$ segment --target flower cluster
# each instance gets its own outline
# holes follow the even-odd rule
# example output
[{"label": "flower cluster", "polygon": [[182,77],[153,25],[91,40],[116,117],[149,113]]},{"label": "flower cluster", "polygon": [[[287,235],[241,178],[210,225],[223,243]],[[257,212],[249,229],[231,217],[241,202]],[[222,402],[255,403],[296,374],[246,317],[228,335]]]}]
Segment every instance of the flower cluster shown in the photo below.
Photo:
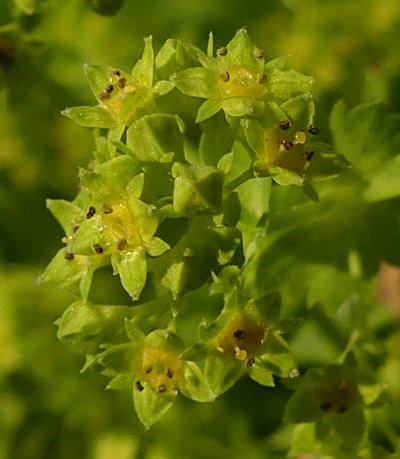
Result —
[{"label": "flower cluster", "polygon": [[[295,317],[281,318],[281,297],[274,289],[259,296],[245,279],[252,276],[251,260],[259,242],[266,234],[271,188],[280,185],[296,185],[315,201],[318,197],[311,184],[313,180],[335,176],[348,163],[316,138],[320,131],[314,122],[314,107],[310,91],[314,80],[288,68],[286,58],[267,60],[265,52],[251,43],[245,30],[241,28],[227,46],[214,53],[212,34],[206,52],[178,40],[168,40],[155,57],[151,37],[146,39],[143,55],[130,73],[111,67],[85,64],[85,73],[98,105],[67,108],[62,113],[82,126],[94,128],[95,149],[92,161],[79,172],[79,191],[74,201],[48,200],[48,207],[65,231],[64,244],[41,276],[41,280],[71,288],[79,281],[78,300],[69,307],[58,321],[58,336],[67,346],[87,356],[84,368],[100,368],[112,379],[108,387],[114,389],[131,388],[138,417],[147,428],[168,411],[178,392],[198,402],[210,402],[229,388],[245,373],[261,385],[274,386],[274,378],[295,378],[298,374],[293,355],[282,335],[299,323]],[[108,267],[119,277],[118,296],[123,305],[105,305],[95,279],[109,279]],[[356,392],[342,399],[325,385],[319,392],[320,404],[336,412],[356,402]],[[177,107],[172,114],[164,107]],[[199,107],[197,98],[206,99]]]}]

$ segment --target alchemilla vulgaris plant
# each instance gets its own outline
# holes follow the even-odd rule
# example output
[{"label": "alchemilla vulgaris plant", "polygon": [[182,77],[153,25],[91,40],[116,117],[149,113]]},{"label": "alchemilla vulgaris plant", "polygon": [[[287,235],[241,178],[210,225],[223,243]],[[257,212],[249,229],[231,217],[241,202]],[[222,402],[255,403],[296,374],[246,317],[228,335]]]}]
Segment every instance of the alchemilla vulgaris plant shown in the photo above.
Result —
[{"label": "alchemilla vulgaris plant", "polygon": [[[320,234],[305,232],[304,225],[314,221],[319,199],[316,187],[329,198],[330,180],[350,167],[350,163],[321,140],[311,93],[314,79],[289,68],[287,56],[269,60],[265,51],[253,45],[244,28],[224,47],[215,50],[211,33],[206,52],[176,39],[168,39],[155,57],[151,37],[146,38],[143,55],[130,73],[117,68],[86,64],[84,70],[97,105],[67,108],[61,113],[82,126],[94,129],[95,143],[92,161],[79,171],[79,191],[73,202],[49,199],[46,204],[65,232],[64,244],[40,278],[64,287],[79,285],[78,297],[57,322],[59,339],[73,350],[87,356],[84,369],[97,369],[110,378],[108,389],[131,389],[136,413],[145,427],[150,427],[168,411],[179,393],[197,402],[212,402],[246,374],[257,383],[271,388],[279,381],[295,391],[286,407],[285,422],[297,424],[291,454],[308,451],[308,445],[337,457],[376,457],[365,427],[382,398],[382,386],[367,373],[366,347],[354,348],[361,341],[358,330],[352,333],[339,358],[330,365],[312,369],[302,375],[284,335],[301,326],[301,321],[286,303],[295,304],[292,297],[303,298],[303,289],[307,287],[311,304],[330,296],[303,282],[289,293],[284,282],[296,283],[290,270],[293,266],[287,247],[305,251]],[[341,286],[358,292],[351,306],[371,292],[360,277],[360,259],[355,249],[343,261],[350,269]],[[102,282],[109,282],[114,274],[129,298],[122,304],[103,304],[98,300]],[[321,289],[332,279],[342,279],[334,268],[315,270],[304,264],[305,279],[316,279]],[[330,233],[329,218],[318,226],[322,236]],[[280,241],[287,241],[285,250],[280,251]],[[325,263],[317,257],[310,257],[314,263]],[[98,273],[102,273],[100,284],[94,281]]]}]

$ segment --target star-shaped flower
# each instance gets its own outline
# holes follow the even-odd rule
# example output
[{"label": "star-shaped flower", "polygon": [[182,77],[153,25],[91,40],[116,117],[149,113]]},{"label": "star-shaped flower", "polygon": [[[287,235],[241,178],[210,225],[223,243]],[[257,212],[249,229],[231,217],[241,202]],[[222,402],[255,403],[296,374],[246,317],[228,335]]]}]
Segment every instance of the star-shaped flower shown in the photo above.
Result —
[{"label": "star-shaped flower", "polygon": [[263,113],[266,100],[285,100],[295,95],[309,91],[314,81],[312,77],[307,77],[291,70],[285,70],[282,62],[277,60],[266,63],[264,52],[251,43],[245,29],[240,29],[226,47],[220,48],[217,52],[217,56],[213,58],[212,34],[210,38],[207,55],[198,50],[197,57],[202,66],[186,69],[176,74],[173,79],[177,88],[184,93],[192,96],[208,99],[199,109],[196,121],[201,122],[212,116],[222,109],[229,115],[234,117],[253,116],[259,116]]}]

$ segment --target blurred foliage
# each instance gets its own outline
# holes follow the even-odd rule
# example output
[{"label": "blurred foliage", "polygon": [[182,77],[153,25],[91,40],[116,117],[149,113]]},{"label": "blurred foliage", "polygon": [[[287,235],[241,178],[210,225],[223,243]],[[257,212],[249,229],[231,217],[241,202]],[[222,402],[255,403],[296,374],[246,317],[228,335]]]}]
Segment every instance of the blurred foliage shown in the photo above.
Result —
[{"label": "blurred foliage", "polygon": [[[282,428],[283,409],[294,387],[261,388],[247,378],[213,404],[199,405],[182,398],[157,426],[145,433],[133,414],[129,392],[104,391],[105,380],[93,373],[78,374],[82,359],[70,354],[57,339],[53,322],[75,296],[35,285],[35,279],[57,248],[62,233],[45,208],[45,197],[70,199],[75,193],[77,165],[87,164],[93,145],[89,133],[58,115],[65,106],[92,104],[80,64],[88,61],[129,69],[142,50],[142,37],[153,32],[156,49],[170,36],[190,41],[204,49],[209,29],[213,29],[218,49],[242,24],[247,26],[255,42],[263,46],[269,58],[290,53],[292,68],[316,77],[316,96],[322,139],[332,140],[327,128],[330,115],[334,144],[355,166],[337,182],[319,188],[322,210],[290,188],[272,196],[271,206],[281,207],[298,200],[290,223],[296,231],[278,233],[289,224],[284,215],[269,223],[277,241],[260,251],[260,278],[282,288],[286,315],[303,314],[306,323],[289,338],[302,371],[313,365],[328,365],[340,357],[349,341],[354,323],[370,335],[362,338],[359,358],[387,387],[388,405],[375,411],[370,423],[369,440],[391,452],[399,452],[400,438],[400,365],[398,319],[374,299],[376,276],[382,259],[399,266],[399,199],[390,185],[389,195],[382,185],[389,179],[395,184],[398,167],[398,119],[389,114],[399,111],[400,43],[400,3],[396,0],[323,0],[296,0],[240,2],[207,2],[172,0],[127,1],[114,17],[101,16],[92,11],[85,0],[0,1],[0,345],[0,456],[8,459],[65,458],[121,459],[142,458],[278,458],[317,449],[311,429],[299,423],[300,429],[308,429],[307,436],[291,426]],[[102,297],[113,298],[121,292],[99,280]],[[358,457],[385,458],[383,451],[364,449]],[[385,106],[371,104],[360,107],[355,115],[347,107],[383,100]],[[311,439],[301,450],[296,438]],[[331,111],[338,98],[346,101],[336,106],[331,117]],[[276,261],[265,267],[262,258]],[[369,156],[376,164],[364,162]]]}]

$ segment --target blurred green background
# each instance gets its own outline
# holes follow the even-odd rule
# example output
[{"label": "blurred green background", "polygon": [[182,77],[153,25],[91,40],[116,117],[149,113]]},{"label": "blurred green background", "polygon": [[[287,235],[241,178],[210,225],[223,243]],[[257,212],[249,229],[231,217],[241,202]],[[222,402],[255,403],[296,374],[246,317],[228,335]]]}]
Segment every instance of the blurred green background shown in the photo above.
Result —
[{"label": "blurred green background", "polygon": [[[58,248],[63,233],[45,207],[45,197],[72,199],[76,190],[77,165],[86,165],[93,147],[90,132],[61,117],[63,107],[94,103],[80,66],[85,62],[107,64],[129,70],[141,53],[144,35],[153,34],[156,51],[168,37],[178,37],[205,49],[209,30],[213,30],[216,47],[224,45],[239,27],[246,25],[254,42],[264,49],[268,58],[290,54],[292,68],[316,78],[317,123],[326,127],[333,104],[342,97],[350,107],[365,101],[385,101],[390,112],[398,112],[400,101],[400,2],[396,0],[270,0],[261,1],[127,0],[116,16],[104,17],[92,11],[85,0],[52,0],[41,2],[38,14],[28,15],[20,8],[30,1],[1,0],[0,8],[0,458],[20,459],[57,458],[129,459],[134,458],[284,458],[289,445],[290,429],[278,430],[284,404],[291,393],[282,386],[268,390],[244,379],[214,404],[200,405],[180,397],[178,402],[159,424],[146,434],[136,419],[129,392],[104,392],[105,378],[91,372],[80,375],[81,357],[73,355],[57,341],[54,321],[74,298],[67,292],[36,286],[34,280]],[[393,355],[394,374],[400,376],[400,359]],[[329,133],[324,129],[323,136],[329,139]]]}]

